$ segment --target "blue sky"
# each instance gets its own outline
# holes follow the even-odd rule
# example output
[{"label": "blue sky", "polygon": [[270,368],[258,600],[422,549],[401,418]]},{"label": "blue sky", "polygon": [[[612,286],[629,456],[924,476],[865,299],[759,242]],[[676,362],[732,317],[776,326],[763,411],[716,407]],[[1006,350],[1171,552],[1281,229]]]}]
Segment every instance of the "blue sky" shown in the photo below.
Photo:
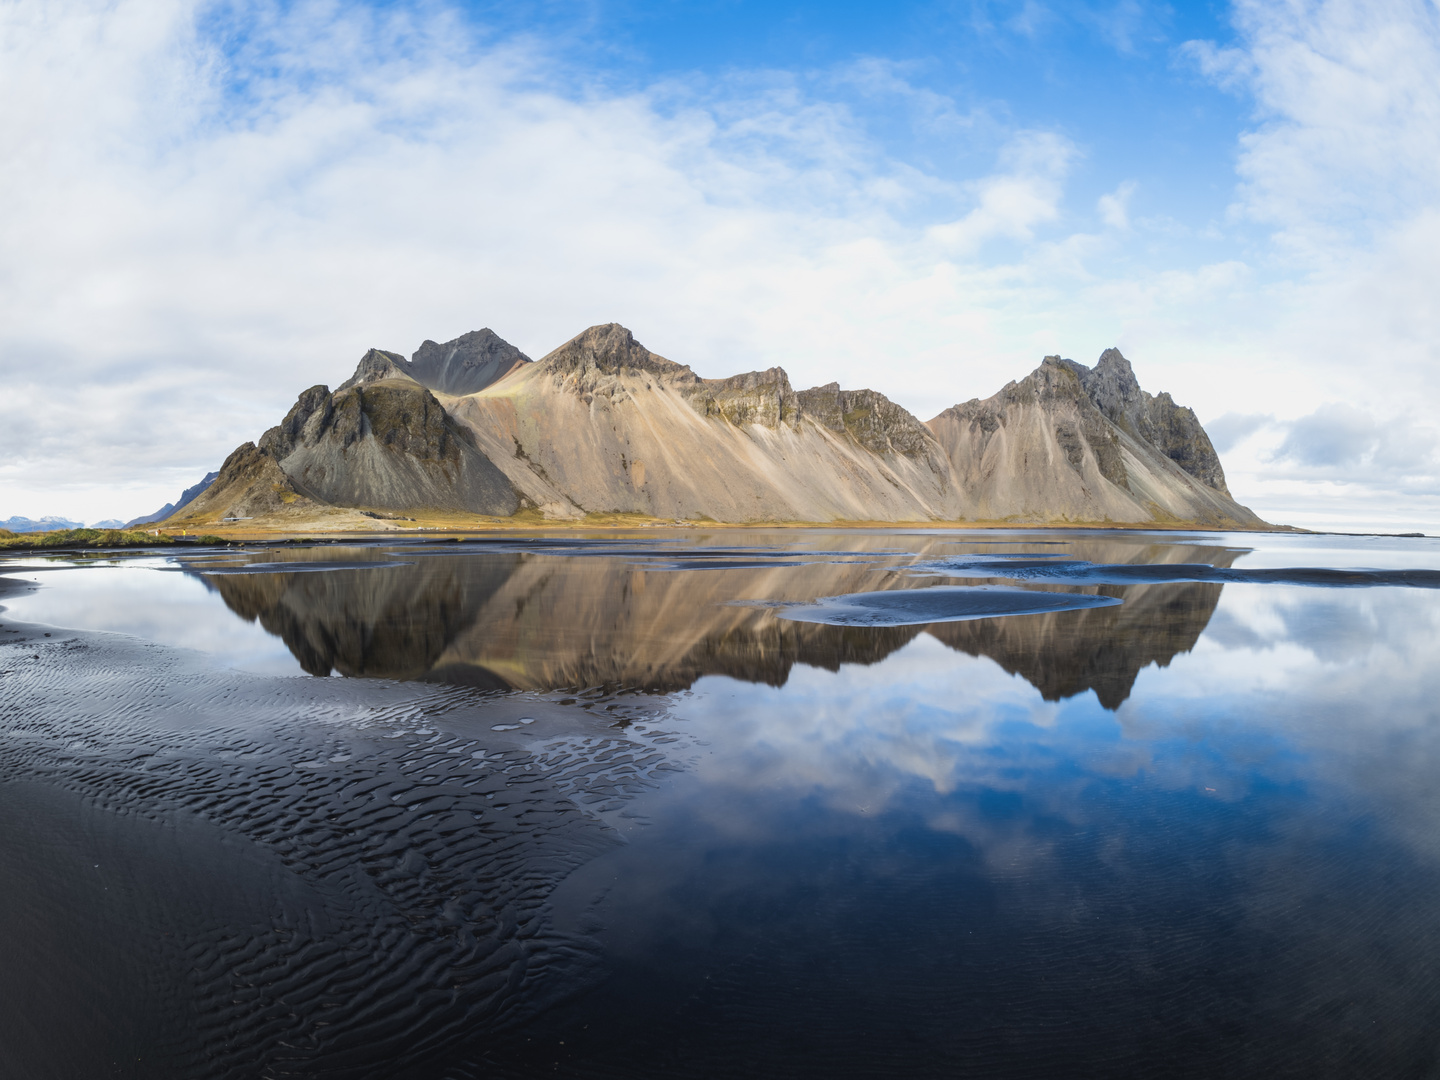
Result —
[{"label": "blue sky", "polygon": [[1168,390],[1213,429],[1235,494],[1272,520],[1322,526],[1440,531],[1440,440],[1430,406],[1440,389],[1440,320],[1433,303],[1440,270],[1440,14],[1431,0],[1239,0],[1235,3],[655,3],[375,3],[173,0],[0,1],[0,336],[7,392],[0,401],[0,516],[56,513],[89,520],[151,511],[278,419],[305,385],[341,382],[370,345],[404,351],[486,325],[538,357],[593,322],[622,321],[648,346],[711,376],[781,364],[796,382],[873,386],[926,419],[959,400],[991,394],[1054,351],[1091,364],[1106,346],[1122,347],[1148,390]]},{"label": "blue sky", "polygon": [[[508,33],[544,34],[579,71],[611,91],[635,90],[670,79],[703,93],[722,93],[729,79],[790,79],[846,106],[885,153],[934,175],[961,180],[987,168],[1013,125],[1044,128],[1072,140],[1081,154],[1071,177],[1070,199],[1078,216],[1091,215],[1094,201],[1128,179],[1143,193],[1136,201],[1136,212],[1167,214],[1201,227],[1224,215],[1233,186],[1236,139],[1249,112],[1246,101],[1211,84],[1176,51],[1188,40],[1229,41],[1234,37],[1223,6],[1207,4],[871,3],[719,3],[475,5],[469,9],[479,26],[493,20]],[[879,64],[907,85],[901,93],[854,69]]]}]

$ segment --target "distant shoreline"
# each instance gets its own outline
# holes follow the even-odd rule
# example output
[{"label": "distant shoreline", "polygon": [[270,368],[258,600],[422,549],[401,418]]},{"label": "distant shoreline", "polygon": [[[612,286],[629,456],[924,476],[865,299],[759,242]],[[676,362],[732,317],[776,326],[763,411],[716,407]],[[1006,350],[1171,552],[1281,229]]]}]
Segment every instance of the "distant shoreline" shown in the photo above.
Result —
[{"label": "distant shoreline", "polygon": [[1428,538],[1421,533],[1343,532],[1281,526],[1258,528],[1211,526],[1195,523],[1141,523],[891,522],[779,522],[741,523],[639,519],[614,520],[608,515],[599,520],[539,522],[491,521],[461,524],[452,521],[379,529],[363,529],[316,524],[277,528],[206,525],[203,532],[163,528],[150,531],[153,539],[144,544],[121,542],[104,546],[78,545],[60,536],[48,545],[41,534],[28,534],[34,546],[0,550],[0,555],[22,556],[44,552],[120,550],[164,550],[173,546],[188,548],[226,544],[288,544],[417,540],[448,542],[494,535],[615,532],[775,531],[780,530],[986,532],[1178,533],[1187,532],[1373,537],[1416,539]]}]

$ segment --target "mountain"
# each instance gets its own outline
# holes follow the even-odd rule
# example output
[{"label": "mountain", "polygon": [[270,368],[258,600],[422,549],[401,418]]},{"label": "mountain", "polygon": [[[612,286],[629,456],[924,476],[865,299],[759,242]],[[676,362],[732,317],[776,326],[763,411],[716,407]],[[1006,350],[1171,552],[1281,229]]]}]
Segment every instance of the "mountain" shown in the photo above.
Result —
[{"label": "mountain", "polygon": [[125,527],[125,523],[117,519],[105,519],[94,523],[89,527],[96,529],[121,529]]},{"label": "mountain", "polygon": [[4,528],[14,533],[22,533],[41,532],[65,529],[76,529],[84,527],[83,523],[54,516],[47,516],[37,520],[17,516],[13,516],[8,519],[0,522],[0,528]]},{"label": "mountain", "polygon": [[369,527],[398,511],[507,516],[524,509],[554,520],[612,513],[726,522],[983,521],[1263,526],[1263,521],[1230,497],[1218,457],[1193,412],[1140,389],[1128,360],[1108,349],[1093,369],[1056,356],[991,398],[957,405],[925,424],[875,390],[843,390],[837,383],[796,391],[781,367],[710,380],[642,346],[627,328],[613,323],[590,328],[535,362],[485,328],[441,345],[427,340],[411,357],[373,348],[335,392],[320,384],[305,391],[280,424],[233,452],[210,487],[172,513],[173,524],[196,525],[238,518],[269,518],[295,525],[318,518]]},{"label": "mountain", "polygon": [[413,355],[407,373],[422,385],[435,392],[452,395],[463,395],[478,392],[532,361],[514,346],[500,338],[487,327],[479,331],[471,332],[443,345],[439,345],[427,339]]},{"label": "mountain", "polygon": [[1193,523],[1213,527],[1262,526],[1261,518],[1231,499],[1218,456],[1192,410],[1175,405],[1169,394],[1151,395],[1141,390],[1129,362],[1114,348],[1103,353],[1094,369],[1052,355],[1024,380],[1010,383],[991,398],[955,405],[927,423],[948,454],[958,482],[972,497],[971,515],[981,520],[1143,523]]},{"label": "mountain", "polygon": [[[475,393],[533,361],[517,348],[500,338],[488,328],[467,333],[442,345],[426,339],[408,362],[399,354],[373,348],[362,363],[371,361],[372,366],[381,364],[394,375],[408,377],[432,392],[456,396]],[[341,391],[356,383],[358,375],[340,386]]]},{"label": "mountain", "polygon": [[323,384],[304,391],[281,423],[264,434],[258,444],[246,443],[232,454],[209,489],[172,519],[177,522],[251,518],[286,512],[289,517],[324,506],[399,510],[419,507],[500,516],[513,514],[520,503],[503,474],[477,449],[471,432],[455,422],[428,389],[403,372],[395,355],[372,349],[362,360],[355,376],[332,394]]},{"label": "mountain", "polygon": [[134,519],[124,524],[123,528],[131,528],[141,525],[162,521],[171,516],[191,502],[211,485],[218,476],[219,472],[209,472],[201,481],[184,491],[175,503],[168,503],[155,513]]},{"label": "mountain", "polygon": [[836,384],[796,393],[779,367],[717,380],[700,379],[689,368],[648,351],[623,326],[594,326],[541,359],[477,393],[445,402],[452,415],[473,432],[477,446],[503,471],[518,493],[552,517],[577,517],[586,512],[630,512],[665,518],[707,518],[724,521],[793,520],[799,521],[951,519],[963,506],[941,446],[913,416],[873,391],[842,392]]}]

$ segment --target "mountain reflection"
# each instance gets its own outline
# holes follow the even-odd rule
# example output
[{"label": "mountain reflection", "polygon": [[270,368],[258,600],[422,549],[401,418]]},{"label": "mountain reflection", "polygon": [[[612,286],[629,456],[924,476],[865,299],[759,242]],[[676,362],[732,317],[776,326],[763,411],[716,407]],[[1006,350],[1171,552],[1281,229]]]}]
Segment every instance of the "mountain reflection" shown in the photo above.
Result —
[{"label": "mountain reflection", "polygon": [[[917,559],[1002,542],[903,537],[908,552],[894,552],[895,536],[847,539],[850,552],[840,556],[804,556],[811,561],[705,569],[657,569],[659,555],[633,551],[582,558],[508,550],[397,552],[379,548],[308,548],[286,555],[292,561],[372,560],[411,559],[408,565],[320,572],[203,575],[232,611],[282,639],[305,671],[311,674],[444,682],[496,689],[553,690],[599,686],[661,692],[682,691],[707,674],[781,687],[797,663],[836,671],[843,664],[876,664],[925,632],[959,652],[990,658],[1053,701],[1091,690],[1111,710],[1127,698],[1140,670],[1192,649],[1216,609],[1223,585],[1199,583],[1122,586],[1045,586],[1051,591],[1098,593],[1122,599],[1122,606],[921,626],[858,628],[781,620],[766,605],[926,583],[905,572]],[[1081,538],[1039,549],[1107,563],[1201,562],[1228,567],[1239,552],[1217,546],[1147,542],[1132,538]],[[1023,550],[1045,541],[1006,541],[1007,549]]]}]

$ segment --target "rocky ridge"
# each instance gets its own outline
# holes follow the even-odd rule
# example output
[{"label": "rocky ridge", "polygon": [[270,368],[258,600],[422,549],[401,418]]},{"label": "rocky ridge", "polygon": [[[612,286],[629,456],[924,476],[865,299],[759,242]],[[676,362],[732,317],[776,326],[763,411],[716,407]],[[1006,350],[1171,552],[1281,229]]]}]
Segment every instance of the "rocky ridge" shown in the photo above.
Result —
[{"label": "rocky ridge", "polygon": [[795,393],[781,368],[718,380],[701,379],[690,368],[648,351],[624,326],[609,324],[590,328],[539,361],[476,394],[446,402],[454,417],[471,429],[481,450],[505,472],[518,493],[552,517],[572,517],[595,512],[635,513],[658,517],[739,521],[920,520],[957,518],[962,505],[941,446],[913,417],[871,390],[845,396],[833,386]]},{"label": "rocky ridge", "polygon": [[485,329],[440,345],[427,340],[408,362],[401,354],[372,348],[337,391],[318,385],[305,391],[281,423],[234,453],[213,485],[175,518],[194,523],[326,507],[395,511],[452,511],[502,517],[528,507],[551,519],[576,519],[591,513],[630,513],[662,518],[728,521],[993,521],[1257,526],[1260,519],[1230,498],[1218,457],[1192,411],[1141,390],[1127,359],[1108,349],[1093,368],[1054,356],[989,399],[963,402],[925,424],[873,389],[843,390],[838,383],[796,391],[781,367],[710,380],[644,347],[627,328],[613,323],[590,328],[535,362]]},{"label": "rocky ridge", "polygon": [[170,517],[189,504],[209,487],[219,477],[219,472],[210,472],[196,484],[184,490],[175,503],[168,503],[159,510],[148,515],[131,520],[120,527],[128,529],[141,525],[159,522]]},{"label": "rocky ridge", "polygon": [[[361,362],[361,370],[377,371],[383,369],[393,374],[408,377],[432,392],[458,396],[477,392],[533,361],[517,348],[499,337],[489,327],[463,335],[442,345],[427,338],[408,361],[400,354],[373,348]],[[356,375],[337,389],[346,390],[360,378],[361,371],[357,370]]]}]

